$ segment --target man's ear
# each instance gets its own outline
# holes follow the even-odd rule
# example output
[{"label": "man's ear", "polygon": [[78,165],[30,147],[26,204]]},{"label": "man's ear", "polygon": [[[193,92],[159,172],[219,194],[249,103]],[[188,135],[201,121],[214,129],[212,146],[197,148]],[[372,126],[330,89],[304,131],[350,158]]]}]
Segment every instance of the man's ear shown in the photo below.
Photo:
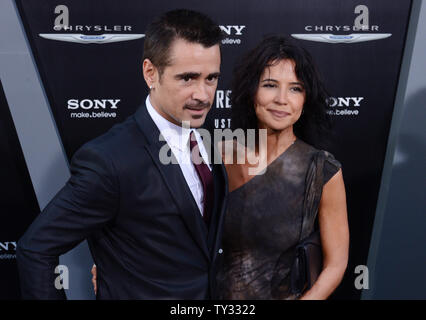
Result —
[{"label": "man's ear", "polygon": [[158,70],[154,65],[149,59],[145,59],[143,62],[143,75],[148,87],[151,89],[155,88],[155,86],[158,82],[159,78]]}]

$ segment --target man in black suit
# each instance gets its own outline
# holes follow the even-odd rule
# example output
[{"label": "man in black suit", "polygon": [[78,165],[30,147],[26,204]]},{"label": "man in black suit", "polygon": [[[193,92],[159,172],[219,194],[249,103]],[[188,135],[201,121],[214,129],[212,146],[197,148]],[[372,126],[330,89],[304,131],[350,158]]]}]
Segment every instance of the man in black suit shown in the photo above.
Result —
[{"label": "man in black suit", "polygon": [[65,293],[55,287],[55,268],[58,264],[60,255],[68,251],[85,239],[89,240],[90,249],[97,267],[97,299],[207,299],[215,297],[215,277],[222,252],[220,246],[227,192],[227,179],[223,164],[208,163],[208,150],[196,129],[202,125],[213,102],[220,69],[220,29],[206,15],[186,10],[175,10],[165,14],[147,28],[144,46],[143,75],[151,91],[145,103],[123,123],[116,125],[106,133],[82,146],[74,155],[71,164],[71,178],[33,223],[18,243],[17,256],[23,299],[64,299]]}]

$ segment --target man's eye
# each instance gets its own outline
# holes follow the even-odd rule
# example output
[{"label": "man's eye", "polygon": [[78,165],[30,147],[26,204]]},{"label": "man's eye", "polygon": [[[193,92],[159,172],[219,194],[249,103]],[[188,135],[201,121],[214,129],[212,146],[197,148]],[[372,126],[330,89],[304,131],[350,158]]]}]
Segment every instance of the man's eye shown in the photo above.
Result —
[{"label": "man's eye", "polygon": [[218,80],[218,76],[211,76],[207,78],[208,81],[213,82],[217,80]]},{"label": "man's eye", "polygon": [[190,81],[192,78],[191,76],[184,76],[182,79],[186,82]]}]

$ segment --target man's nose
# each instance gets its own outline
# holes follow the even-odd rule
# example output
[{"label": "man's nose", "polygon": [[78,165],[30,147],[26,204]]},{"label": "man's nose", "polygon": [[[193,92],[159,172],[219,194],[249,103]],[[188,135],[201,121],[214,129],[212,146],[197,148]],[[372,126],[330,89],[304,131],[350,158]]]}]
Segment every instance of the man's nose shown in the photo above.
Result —
[{"label": "man's nose", "polygon": [[195,86],[192,96],[192,99],[204,102],[208,102],[209,100],[209,93],[207,85],[201,83]]}]

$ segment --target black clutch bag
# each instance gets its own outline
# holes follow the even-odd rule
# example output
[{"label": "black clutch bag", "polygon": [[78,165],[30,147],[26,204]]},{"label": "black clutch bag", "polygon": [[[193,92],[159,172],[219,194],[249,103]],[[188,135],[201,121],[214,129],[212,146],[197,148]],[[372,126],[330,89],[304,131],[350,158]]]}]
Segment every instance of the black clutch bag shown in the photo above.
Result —
[{"label": "black clutch bag", "polygon": [[298,296],[302,295],[303,293],[311,288],[317,279],[322,269],[322,251],[319,231],[314,231],[311,235],[299,243],[296,247],[295,259],[291,271],[291,285],[292,293]]}]

